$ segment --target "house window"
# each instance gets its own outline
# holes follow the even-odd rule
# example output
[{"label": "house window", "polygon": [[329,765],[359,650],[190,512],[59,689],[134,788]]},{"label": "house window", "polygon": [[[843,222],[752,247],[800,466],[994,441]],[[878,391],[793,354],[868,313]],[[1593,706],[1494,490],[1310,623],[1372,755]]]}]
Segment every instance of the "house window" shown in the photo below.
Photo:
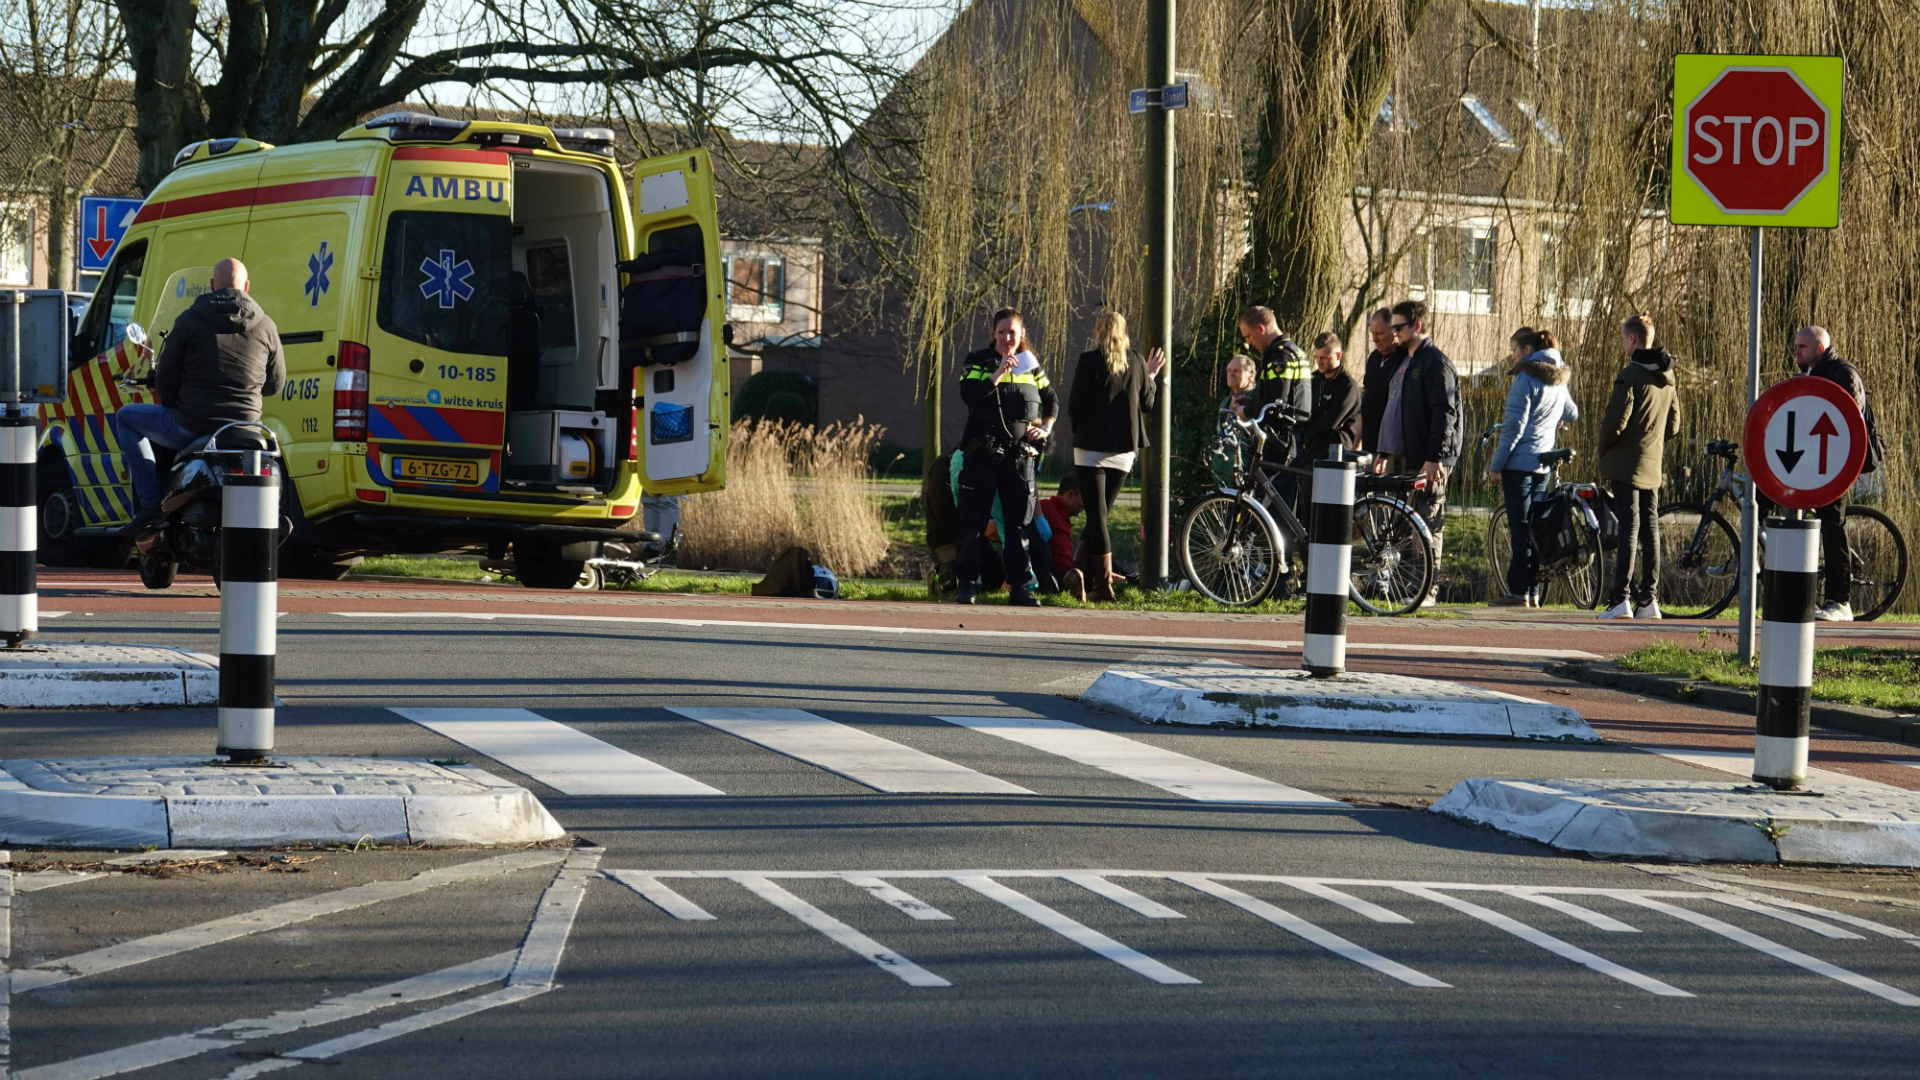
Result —
[{"label": "house window", "polygon": [[724,270],[728,285],[728,317],[730,321],[767,323],[784,321],[786,285],[784,261],[778,256],[764,255],[736,256],[724,260]]},{"label": "house window", "polygon": [[1539,286],[1543,313],[1555,317],[1585,318],[1591,313],[1603,262],[1600,252],[1592,247],[1569,242],[1555,226],[1544,224],[1540,227],[1541,251],[1539,270]]},{"label": "house window", "polygon": [[18,206],[0,206],[0,283],[12,285],[30,285],[32,278],[32,213],[27,208]]},{"label": "house window", "polygon": [[1460,102],[1472,114],[1482,127],[1494,140],[1496,145],[1505,149],[1513,149],[1516,145],[1510,132],[1480,99],[1473,92],[1461,95]]},{"label": "house window", "polygon": [[1426,300],[1436,312],[1461,314],[1492,314],[1498,228],[1490,224],[1453,224],[1432,226],[1423,232],[1411,249],[1409,285],[1414,297]]}]

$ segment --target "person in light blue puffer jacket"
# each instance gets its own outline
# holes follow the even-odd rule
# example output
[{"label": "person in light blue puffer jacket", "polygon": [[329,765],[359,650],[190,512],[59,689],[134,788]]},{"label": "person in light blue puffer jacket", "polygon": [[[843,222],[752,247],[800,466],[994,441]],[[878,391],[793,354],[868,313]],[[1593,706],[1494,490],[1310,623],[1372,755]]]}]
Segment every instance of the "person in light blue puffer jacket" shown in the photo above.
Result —
[{"label": "person in light blue puffer jacket", "polygon": [[1497,447],[1488,471],[1501,479],[1512,549],[1504,595],[1491,595],[1489,603],[1498,606],[1539,606],[1538,583],[1531,533],[1531,513],[1534,500],[1545,494],[1547,475],[1539,456],[1555,448],[1558,427],[1578,420],[1579,412],[1567,387],[1569,373],[1551,331],[1522,328],[1511,339],[1513,364],[1508,373],[1512,379]]}]

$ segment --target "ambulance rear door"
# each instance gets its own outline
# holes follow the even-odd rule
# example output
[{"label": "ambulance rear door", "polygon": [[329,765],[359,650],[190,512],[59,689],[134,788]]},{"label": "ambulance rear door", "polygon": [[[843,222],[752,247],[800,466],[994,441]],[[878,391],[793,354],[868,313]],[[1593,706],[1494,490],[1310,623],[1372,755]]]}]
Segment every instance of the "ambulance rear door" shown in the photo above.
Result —
[{"label": "ambulance rear door", "polygon": [[697,330],[697,349],[684,360],[638,367],[634,382],[642,407],[637,434],[644,490],[650,494],[682,494],[723,488],[728,427],[727,402],[729,383],[726,346],[722,339],[725,310],[715,187],[709,152],[698,149],[644,160],[634,167],[635,254],[644,255],[680,250],[697,259],[704,274],[706,312]]},{"label": "ambulance rear door", "polygon": [[374,294],[365,334],[367,350],[366,466],[374,483],[420,494],[444,496],[498,491],[504,430],[512,266],[512,168],[506,152],[436,146],[395,147],[385,182],[379,234],[371,252]]}]

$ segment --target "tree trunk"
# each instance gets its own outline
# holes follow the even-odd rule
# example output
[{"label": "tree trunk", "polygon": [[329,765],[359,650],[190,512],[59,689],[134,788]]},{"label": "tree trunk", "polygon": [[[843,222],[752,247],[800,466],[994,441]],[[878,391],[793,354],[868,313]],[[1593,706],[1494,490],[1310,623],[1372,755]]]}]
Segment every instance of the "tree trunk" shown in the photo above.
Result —
[{"label": "tree trunk", "polygon": [[197,12],[197,0],[116,0],[126,28],[134,72],[135,132],[139,151],[138,182],[143,191],[151,191],[170,170],[174,156],[192,139],[199,137],[204,125],[190,83],[193,26]]},{"label": "tree trunk", "polygon": [[1264,301],[1274,309],[1282,328],[1303,339],[1333,323],[1345,284],[1344,218],[1351,187],[1391,83],[1396,54],[1427,7],[1427,0],[1300,0],[1273,5],[1272,87],[1265,116],[1256,213],[1248,266],[1252,288],[1271,291]]},{"label": "tree trunk", "polygon": [[46,220],[48,288],[70,289],[76,286],[72,240],[75,191],[65,183],[56,182],[50,186],[46,199]]}]

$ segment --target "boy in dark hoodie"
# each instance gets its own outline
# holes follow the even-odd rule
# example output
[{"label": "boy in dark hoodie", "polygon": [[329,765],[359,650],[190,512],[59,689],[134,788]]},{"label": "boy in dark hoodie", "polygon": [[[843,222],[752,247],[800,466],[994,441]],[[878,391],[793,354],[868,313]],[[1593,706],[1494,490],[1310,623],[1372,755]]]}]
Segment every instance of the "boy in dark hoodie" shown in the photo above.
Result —
[{"label": "boy in dark hoodie", "polygon": [[1665,442],[1679,433],[1679,405],[1672,356],[1654,344],[1655,330],[1646,315],[1635,315],[1622,322],[1622,346],[1629,358],[1614,381],[1611,396],[1598,434],[1599,476],[1610,484],[1620,535],[1612,594],[1601,619],[1660,619],[1656,593],[1660,554],[1657,536],[1657,491],[1661,485]]}]

